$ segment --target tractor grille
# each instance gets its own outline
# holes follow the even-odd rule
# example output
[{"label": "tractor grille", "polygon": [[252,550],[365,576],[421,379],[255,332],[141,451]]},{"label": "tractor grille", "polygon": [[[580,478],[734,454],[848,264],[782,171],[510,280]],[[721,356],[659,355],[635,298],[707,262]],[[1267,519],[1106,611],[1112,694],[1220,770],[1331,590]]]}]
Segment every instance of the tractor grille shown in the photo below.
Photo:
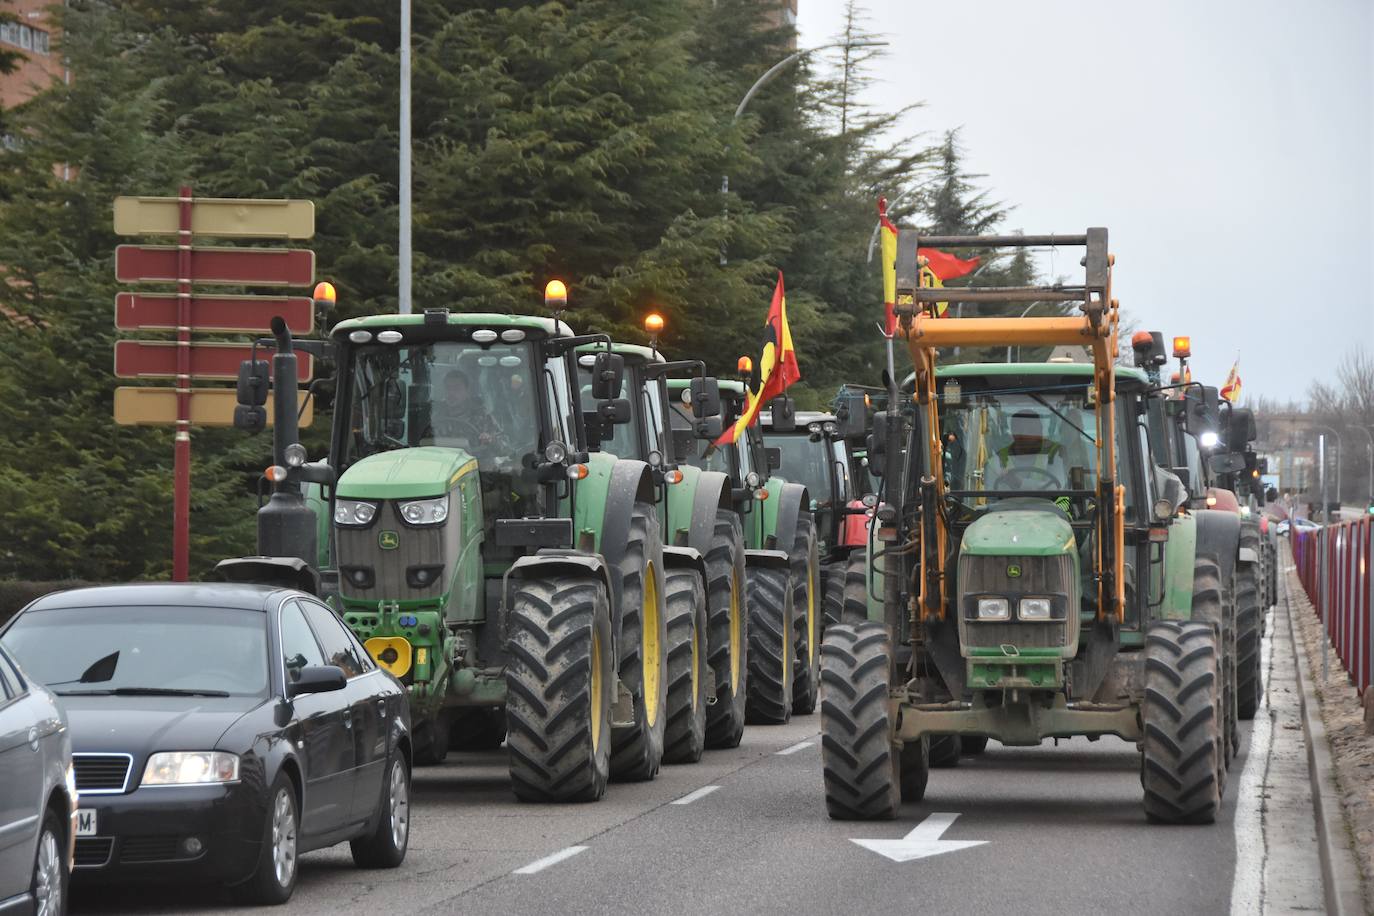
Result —
[{"label": "tractor grille", "polygon": [[[439,597],[446,589],[448,580],[457,564],[460,532],[460,501],[455,493],[451,498],[450,514],[445,524],[421,528],[406,525],[400,518],[396,502],[384,500],[372,525],[364,529],[336,527],[340,570],[339,588],[345,598],[369,601],[405,601]],[[418,589],[407,582],[407,570],[413,567],[441,568],[443,572],[432,584]],[[360,588],[349,578],[348,569],[362,567],[370,570],[372,585]],[[382,549],[384,533],[388,544],[394,536],[395,548]]]},{"label": "tractor grille", "polygon": [[[1072,558],[1066,554],[1052,557],[977,556],[967,555],[960,557],[958,571],[961,600],[959,606],[961,632],[965,647],[995,648],[1002,645],[1012,645],[1022,648],[1063,648],[1067,643],[1071,620],[1023,621],[1015,619],[1016,600],[1022,596],[1067,596],[1070,619],[1077,613],[1076,583],[1072,582],[1073,568]],[[962,595],[1006,595],[1012,602],[1012,619],[1006,622],[986,623],[965,621]],[[1009,566],[1018,566],[1022,573],[1013,579],[1007,573]]]},{"label": "tractor grille", "polygon": [[73,754],[73,762],[78,793],[93,794],[117,794],[125,791],[132,760],[131,756],[126,754]]}]

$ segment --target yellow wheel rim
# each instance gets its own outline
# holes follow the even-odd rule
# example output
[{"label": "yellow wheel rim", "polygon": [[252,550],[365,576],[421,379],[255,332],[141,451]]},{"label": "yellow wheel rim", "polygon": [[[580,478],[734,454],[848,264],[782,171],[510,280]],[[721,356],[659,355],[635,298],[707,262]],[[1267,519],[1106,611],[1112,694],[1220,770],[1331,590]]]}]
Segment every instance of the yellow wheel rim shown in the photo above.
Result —
[{"label": "yellow wheel rim", "polygon": [[818,569],[813,565],[809,573],[809,579],[807,603],[807,637],[808,667],[814,663],[818,649],[817,642],[818,619],[816,612],[816,594],[819,588],[818,575]]},{"label": "yellow wheel rim", "polygon": [[590,706],[592,743],[594,752],[599,750],[602,722],[603,670],[603,664],[601,642],[599,633],[594,626],[592,634],[591,656],[591,680],[590,689],[591,699]]},{"label": "yellow wheel rim", "polygon": [[642,679],[647,725],[654,726],[657,720],[661,685],[661,645],[659,637],[660,617],[655,567],[650,562],[646,567],[645,580],[642,597],[643,606],[641,613],[642,626],[641,643],[643,674]]},{"label": "yellow wheel rim", "polygon": [[698,706],[700,678],[700,644],[701,634],[695,623],[692,630],[691,647],[691,666],[690,673],[691,695],[691,708],[694,712]]},{"label": "yellow wheel rim", "polygon": [[740,598],[740,585],[737,570],[732,570],[731,579],[730,612],[730,672],[732,696],[738,696],[739,686],[742,673],[741,669],[743,630],[743,619]]}]

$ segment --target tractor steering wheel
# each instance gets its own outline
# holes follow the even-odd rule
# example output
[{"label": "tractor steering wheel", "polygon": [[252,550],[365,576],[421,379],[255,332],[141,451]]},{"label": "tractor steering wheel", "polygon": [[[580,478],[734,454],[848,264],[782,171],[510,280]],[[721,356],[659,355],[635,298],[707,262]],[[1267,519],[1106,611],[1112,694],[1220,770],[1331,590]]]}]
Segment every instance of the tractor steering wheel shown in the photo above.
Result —
[{"label": "tractor steering wheel", "polygon": [[1051,490],[1064,489],[1063,481],[1050,471],[1036,467],[1027,468],[1013,468],[1004,473],[998,480],[998,489],[1019,490],[1034,489],[1036,488],[1026,486],[1025,476],[1037,475],[1044,481],[1048,482],[1049,486],[1041,488]]}]

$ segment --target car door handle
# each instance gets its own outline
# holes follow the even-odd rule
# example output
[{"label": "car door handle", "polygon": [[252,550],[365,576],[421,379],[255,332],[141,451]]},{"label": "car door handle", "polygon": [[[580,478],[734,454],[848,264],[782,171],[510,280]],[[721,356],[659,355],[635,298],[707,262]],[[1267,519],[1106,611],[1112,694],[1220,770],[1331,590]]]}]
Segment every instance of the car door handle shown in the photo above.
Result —
[{"label": "car door handle", "polygon": [[343,711],[343,723],[345,728],[351,729],[353,724],[351,708]]},{"label": "car door handle", "polygon": [[377,703],[379,715],[384,719],[387,715],[387,705],[385,699],[378,699]]}]

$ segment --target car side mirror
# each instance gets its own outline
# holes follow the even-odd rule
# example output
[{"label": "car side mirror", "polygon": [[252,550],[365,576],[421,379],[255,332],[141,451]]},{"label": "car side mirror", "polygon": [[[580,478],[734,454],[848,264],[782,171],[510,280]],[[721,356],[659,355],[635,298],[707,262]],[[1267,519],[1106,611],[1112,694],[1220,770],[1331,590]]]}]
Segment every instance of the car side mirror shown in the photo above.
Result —
[{"label": "car side mirror", "polygon": [[1165,522],[1172,519],[1179,509],[1188,500],[1188,490],[1178,476],[1164,469],[1155,468],[1156,488],[1159,495],[1153,507],[1154,521]]},{"label": "car side mirror", "polygon": [[795,410],[795,400],[787,395],[779,395],[770,401],[771,425],[773,431],[779,433],[790,433],[796,429]]},{"label": "car side mirror", "polygon": [[594,400],[603,401],[620,397],[623,385],[625,362],[623,356],[603,350],[596,353],[592,368],[591,391]]},{"label": "car side mirror", "polygon": [[779,470],[782,464],[781,447],[766,447],[764,450],[766,458],[766,462],[769,473]]},{"label": "car side mirror", "polygon": [[298,674],[293,678],[288,677],[287,688],[287,697],[292,698],[302,695],[337,691],[346,688],[346,677],[342,669],[336,666],[307,666],[300,669]]},{"label": "car side mirror", "polygon": [[689,393],[691,401],[691,409],[694,416],[700,419],[719,416],[721,412],[721,400],[718,381],[715,377],[693,377],[689,383]]}]

